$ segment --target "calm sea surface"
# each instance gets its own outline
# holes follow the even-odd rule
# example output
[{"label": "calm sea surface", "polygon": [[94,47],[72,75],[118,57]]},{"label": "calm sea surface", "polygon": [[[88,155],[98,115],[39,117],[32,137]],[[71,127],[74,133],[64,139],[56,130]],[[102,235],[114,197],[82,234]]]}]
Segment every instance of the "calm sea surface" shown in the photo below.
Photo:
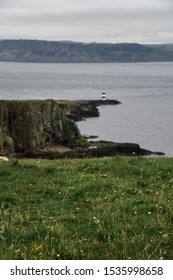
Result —
[{"label": "calm sea surface", "polygon": [[46,99],[50,98],[57,99],[97,99],[101,98],[101,92],[107,92],[107,98],[117,99],[123,103],[115,106],[103,106],[99,107],[101,115],[99,118],[93,118],[83,122],[79,122],[78,125],[83,134],[89,134],[98,135],[99,139],[110,140],[118,142],[130,142],[139,143],[143,148],[165,152],[167,156],[173,157],[173,63],[109,63],[99,64],[95,63],[77,64],[22,63],[21,63],[0,62],[0,99]]}]

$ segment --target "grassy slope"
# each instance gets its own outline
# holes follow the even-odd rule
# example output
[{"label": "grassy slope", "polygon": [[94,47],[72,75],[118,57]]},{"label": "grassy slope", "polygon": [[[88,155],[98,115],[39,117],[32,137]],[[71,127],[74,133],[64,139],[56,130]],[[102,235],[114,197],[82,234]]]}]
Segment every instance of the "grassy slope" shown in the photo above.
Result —
[{"label": "grassy slope", "polygon": [[172,247],[173,241],[173,159],[157,158],[159,159],[128,157],[115,157],[113,158],[74,160],[23,160],[4,163],[0,162],[0,243],[0,259],[173,259]]}]

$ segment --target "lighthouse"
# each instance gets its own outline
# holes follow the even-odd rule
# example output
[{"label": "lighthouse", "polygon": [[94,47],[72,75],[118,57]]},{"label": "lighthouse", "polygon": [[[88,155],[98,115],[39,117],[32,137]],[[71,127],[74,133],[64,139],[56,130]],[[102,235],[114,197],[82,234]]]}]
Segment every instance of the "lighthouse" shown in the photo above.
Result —
[{"label": "lighthouse", "polygon": [[102,100],[105,101],[106,99],[106,93],[102,93]]}]

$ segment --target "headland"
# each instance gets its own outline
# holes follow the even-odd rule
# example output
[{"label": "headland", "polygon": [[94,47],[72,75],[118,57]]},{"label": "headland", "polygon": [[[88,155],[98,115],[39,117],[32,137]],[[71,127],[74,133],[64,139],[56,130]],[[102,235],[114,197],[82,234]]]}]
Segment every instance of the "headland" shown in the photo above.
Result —
[{"label": "headland", "polygon": [[49,159],[66,158],[107,157],[121,155],[131,156],[156,155],[164,155],[163,153],[150,151],[142,148],[137,143],[117,143],[105,141],[88,141],[87,137],[81,134],[77,126],[76,122],[91,117],[97,117],[100,115],[98,107],[105,105],[118,105],[122,103],[116,100],[108,99],[110,100],[79,100],[75,101],[63,100],[13,100],[15,101],[4,100],[0,101],[0,155],[2,156],[22,158],[45,158]]}]

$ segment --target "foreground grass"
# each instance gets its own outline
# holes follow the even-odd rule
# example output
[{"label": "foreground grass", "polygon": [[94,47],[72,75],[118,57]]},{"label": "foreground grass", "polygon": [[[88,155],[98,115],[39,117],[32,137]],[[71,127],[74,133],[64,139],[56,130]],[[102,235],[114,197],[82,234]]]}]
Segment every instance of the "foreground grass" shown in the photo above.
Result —
[{"label": "foreground grass", "polygon": [[173,205],[172,201],[173,193],[173,159],[156,158],[158,159],[130,157],[116,157],[112,158],[75,160],[19,160],[0,164],[0,259],[132,259],[173,259]]}]

